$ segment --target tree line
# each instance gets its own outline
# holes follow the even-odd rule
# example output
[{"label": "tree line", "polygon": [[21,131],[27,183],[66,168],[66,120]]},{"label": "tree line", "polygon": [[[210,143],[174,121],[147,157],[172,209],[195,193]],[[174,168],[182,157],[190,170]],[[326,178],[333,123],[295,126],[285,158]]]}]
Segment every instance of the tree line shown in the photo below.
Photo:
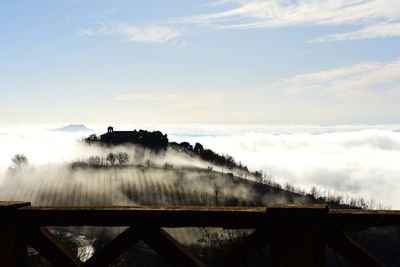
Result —
[{"label": "tree line", "polygon": [[129,144],[139,145],[143,147],[154,151],[157,153],[163,151],[165,151],[168,147],[169,142],[167,134],[163,134],[162,132],[158,131],[149,131],[140,129],[139,131],[135,130],[130,132],[113,132],[105,134],[104,138],[102,139],[98,136],[96,134],[92,134],[82,140],[88,145],[96,144],[110,146],[114,145]]}]

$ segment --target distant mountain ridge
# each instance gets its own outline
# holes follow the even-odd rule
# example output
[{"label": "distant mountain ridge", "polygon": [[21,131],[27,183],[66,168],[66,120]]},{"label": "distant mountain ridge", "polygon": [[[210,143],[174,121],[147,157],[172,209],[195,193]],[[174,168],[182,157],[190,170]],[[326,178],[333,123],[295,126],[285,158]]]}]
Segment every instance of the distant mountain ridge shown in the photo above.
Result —
[{"label": "distant mountain ridge", "polygon": [[88,128],[83,124],[72,124],[59,128],[53,129],[52,131],[70,132],[86,132],[93,131],[93,130]]}]

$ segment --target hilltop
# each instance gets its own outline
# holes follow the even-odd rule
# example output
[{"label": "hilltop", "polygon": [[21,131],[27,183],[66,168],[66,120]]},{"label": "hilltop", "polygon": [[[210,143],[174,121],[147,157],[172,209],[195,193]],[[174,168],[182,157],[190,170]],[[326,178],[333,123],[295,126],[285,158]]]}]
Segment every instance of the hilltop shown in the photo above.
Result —
[{"label": "hilltop", "polygon": [[90,132],[94,130],[88,128],[83,124],[71,124],[58,128],[52,130],[52,131],[69,132]]}]

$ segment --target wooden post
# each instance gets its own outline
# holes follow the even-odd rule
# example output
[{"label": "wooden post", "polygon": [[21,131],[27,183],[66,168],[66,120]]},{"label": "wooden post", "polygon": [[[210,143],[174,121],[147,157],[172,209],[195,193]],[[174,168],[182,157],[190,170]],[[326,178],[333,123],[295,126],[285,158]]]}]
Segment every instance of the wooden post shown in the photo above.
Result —
[{"label": "wooden post", "polygon": [[271,231],[271,243],[272,265],[274,267],[321,267],[325,265],[325,243],[323,231],[328,210],[326,206],[320,205],[314,206],[286,205],[269,207],[267,210],[271,216],[273,231]]},{"label": "wooden post", "polygon": [[22,267],[27,265],[27,244],[26,239],[24,233],[24,228],[19,223],[16,217],[16,212],[18,208],[26,206],[30,206],[30,202],[0,202],[0,219],[1,217],[0,226],[0,266],[5,267]]}]

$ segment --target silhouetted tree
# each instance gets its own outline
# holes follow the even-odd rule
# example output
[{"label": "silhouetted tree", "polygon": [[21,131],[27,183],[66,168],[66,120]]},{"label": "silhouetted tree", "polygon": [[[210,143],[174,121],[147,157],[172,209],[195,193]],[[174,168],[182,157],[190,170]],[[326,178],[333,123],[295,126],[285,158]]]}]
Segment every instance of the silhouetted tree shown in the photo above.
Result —
[{"label": "silhouetted tree", "polygon": [[119,152],[115,154],[116,156],[116,158],[121,166],[124,165],[129,162],[129,155],[125,152]]},{"label": "silhouetted tree", "polygon": [[90,157],[89,157],[88,161],[88,165],[94,167],[102,166],[101,165],[101,158],[98,156],[92,156]]},{"label": "silhouetted tree", "polygon": [[148,158],[145,162],[145,166],[149,168],[152,167],[156,166],[155,165],[155,163],[149,159]]},{"label": "silhouetted tree", "polygon": [[27,166],[29,163],[27,157],[23,154],[18,154],[14,155],[11,159],[15,166],[15,167],[20,168]]},{"label": "silhouetted tree", "polygon": [[218,206],[219,204],[219,194],[221,191],[221,186],[216,183],[214,183],[214,187],[215,199],[215,205]]},{"label": "silhouetted tree", "polygon": [[166,162],[164,164],[164,168],[167,169],[172,169],[173,168],[173,164]]},{"label": "silhouetted tree", "polygon": [[320,194],[317,188],[316,187],[312,187],[310,191],[310,195],[316,199],[318,198]]},{"label": "silhouetted tree", "polygon": [[100,141],[99,137],[96,134],[93,134],[89,135],[86,139],[85,137],[84,141],[86,144],[91,144],[96,143]]},{"label": "silhouetted tree", "polygon": [[199,154],[204,150],[203,146],[199,143],[196,143],[194,147],[194,152],[198,154]]},{"label": "silhouetted tree", "polygon": [[193,151],[193,147],[190,143],[186,142],[183,142],[179,144],[179,145],[182,150],[189,151]]},{"label": "silhouetted tree", "polygon": [[260,184],[263,184],[264,182],[264,176],[262,170],[258,170],[258,171],[253,172],[253,176],[254,176],[256,182]]},{"label": "silhouetted tree", "polygon": [[113,153],[111,152],[107,155],[106,159],[113,167],[117,159],[116,155]]}]

